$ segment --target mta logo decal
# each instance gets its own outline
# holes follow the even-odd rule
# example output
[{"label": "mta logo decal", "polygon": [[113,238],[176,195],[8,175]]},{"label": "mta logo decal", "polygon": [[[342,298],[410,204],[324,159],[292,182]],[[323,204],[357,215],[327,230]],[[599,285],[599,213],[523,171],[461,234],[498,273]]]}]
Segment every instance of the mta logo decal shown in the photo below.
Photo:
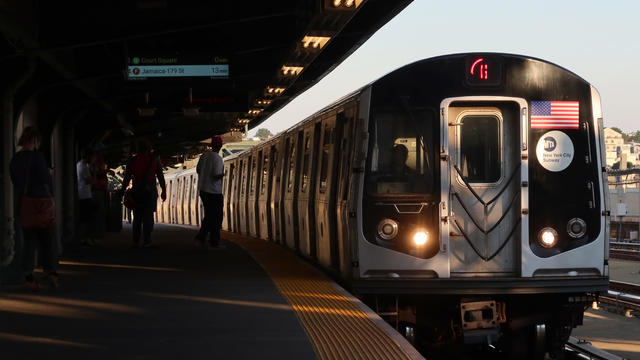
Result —
[{"label": "mta logo decal", "polygon": [[548,152],[550,152],[556,149],[557,144],[555,138],[550,136],[544,138],[544,150]]}]

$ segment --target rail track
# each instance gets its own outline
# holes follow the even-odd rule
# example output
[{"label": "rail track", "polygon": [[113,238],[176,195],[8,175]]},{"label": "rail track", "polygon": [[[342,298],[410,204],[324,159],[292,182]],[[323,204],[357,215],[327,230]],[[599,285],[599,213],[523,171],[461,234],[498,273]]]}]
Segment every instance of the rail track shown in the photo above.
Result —
[{"label": "rail track", "polygon": [[640,261],[640,242],[610,242],[610,257],[614,259],[628,260],[635,261]]},{"label": "rail track", "polygon": [[610,281],[610,286],[607,295],[601,295],[599,298],[600,303],[615,307],[618,313],[622,313],[626,316],[631,316],[634,314],[640,314],[640,285],[630,283],[614,281]]},{"label": "rail track", "polygon": [[578,339],[574,337],[570,337],[565,346],[565,359],[578,359],[601,360],[624,360],[624,358],[607,352],[597,348],[592,345],[588,342]]}]

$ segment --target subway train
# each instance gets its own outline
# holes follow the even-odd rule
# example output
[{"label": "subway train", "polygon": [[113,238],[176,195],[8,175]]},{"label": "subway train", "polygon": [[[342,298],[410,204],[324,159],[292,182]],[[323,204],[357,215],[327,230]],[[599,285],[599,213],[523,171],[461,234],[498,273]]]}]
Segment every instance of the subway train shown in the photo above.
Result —
[{"label": "subway train", "polygon": [[[583,312],[608,285],[608,204],[603,142],[603,120],[599,94],[590,83],[560,66],[533,57],[495,53],[470,53],[441,56],[414,62],[394,71],[340,99],[269,140],[225,159],[223,230],[275,242],[295,252],[328,273],[385,318],[419,348],[481,343],[515,358],[541,358],[546,353],[559,354],[572,329],[582,323]],[[160,221],[198,225],[203,211],[197,200],[194,169],[168,177],[169,201],[161,205]]]}]

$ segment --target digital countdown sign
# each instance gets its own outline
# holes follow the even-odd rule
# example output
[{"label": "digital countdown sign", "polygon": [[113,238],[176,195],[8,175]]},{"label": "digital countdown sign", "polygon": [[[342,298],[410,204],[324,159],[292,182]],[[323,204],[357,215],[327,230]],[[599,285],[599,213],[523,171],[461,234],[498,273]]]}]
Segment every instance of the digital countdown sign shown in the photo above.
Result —
[{"label": "digital countdown sign", "polygon": [[502,62],[495,56],[476,55],[467,57],[465,70],[465,78],[468,85],[475,86],[497,86],[501,84],[502,78]]},{"label": "digital countdown sign", "polygon": [[144,80],[154,78],[193,78],[226,79],[229,77],[229,66],[228,59],[224,57],[197,57],[193,56],[189,57],[181,56],[134,56],[128,58],[127,71],[127,76],[129,80]]}]

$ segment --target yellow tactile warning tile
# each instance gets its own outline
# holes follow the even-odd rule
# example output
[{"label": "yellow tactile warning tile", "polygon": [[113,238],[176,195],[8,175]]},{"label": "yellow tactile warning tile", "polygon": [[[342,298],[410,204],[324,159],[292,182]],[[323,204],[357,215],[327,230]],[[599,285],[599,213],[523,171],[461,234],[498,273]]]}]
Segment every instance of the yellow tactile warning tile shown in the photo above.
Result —
[{"label": "yellow tactile warning tile", "polygon": [[361,308],[333,287],[326,277],[314,268],[300,260],[291,252],[275,244],[260,240],[250,239],[225,232],[225,237],[240,245],[262,266],[291,305],[311,340],[319,359],[412,359],[401,346],[375,323]]}]

